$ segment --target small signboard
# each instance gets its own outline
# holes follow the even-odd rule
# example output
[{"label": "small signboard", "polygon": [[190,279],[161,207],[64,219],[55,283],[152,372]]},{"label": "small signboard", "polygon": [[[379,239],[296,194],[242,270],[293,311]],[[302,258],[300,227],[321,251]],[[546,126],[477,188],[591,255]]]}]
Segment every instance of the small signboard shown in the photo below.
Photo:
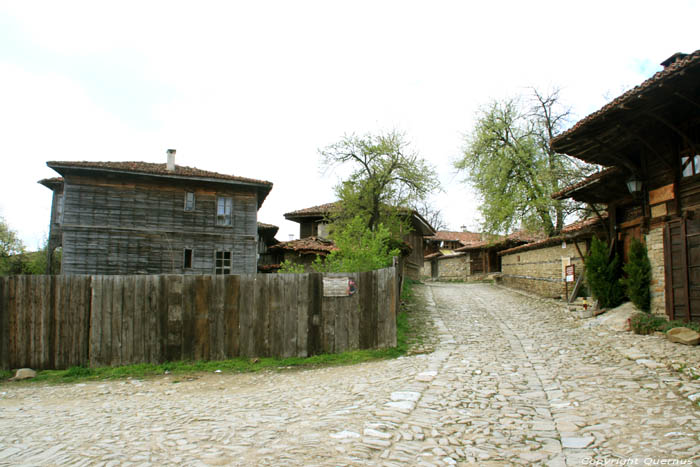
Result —
[{"label": "small signboard", "polygon": [[345,297],[353,295],[357,290],[356,283],[348,277],[327,277],[323,279],[323,293],[324,297]]},{"label": "small signboard", "polygon": [[565,281],[568,282],[574,282],[575,280],[575,265],[571,264],[572,265],[567,265],[565,268]]}]

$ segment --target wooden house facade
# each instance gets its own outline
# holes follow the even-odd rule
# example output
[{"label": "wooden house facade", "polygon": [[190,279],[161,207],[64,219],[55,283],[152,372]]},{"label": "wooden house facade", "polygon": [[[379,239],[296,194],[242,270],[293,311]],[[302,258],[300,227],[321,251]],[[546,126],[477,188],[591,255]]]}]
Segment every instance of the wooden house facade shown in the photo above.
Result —
[{"label": "wooden house facade", "polygon": [[672,318],[700,322],[700,49],[690,54],[676,54],[662,62],[663,69],[641,84],[623,94],[552,140],[551,145],[554,150],[606,167],[602,171],[555,194],[555,198],[571,198],[597,206],[604,205],[608,215],[606,235],[625,258],[632,237],[646,242],[652,267],[652,311]]},{"label": "wooden house facade", "polygon": [[[424,237],[435,235],[435,231],[430,225],[417,211],[405,209],[411,228],[410,232],[404,236],[404,254],[401,260],[406,276],[415,280],[419,280],[423,265]],[[328,215],[340,208],[339,202],[334,202],[303,209],[284,214],[285,218],[300,224],[300,239],[311,237],[326,238],[328,234]]]},{"label": "wooden house facade", "polygon": [[170,150],[167,164],[136,162],[47,162],[48,166],[61,174],[62,179],[44,180],[40,182],[53,190],[54,196],[49,237],[50,251],[57,246],[62,246],[62,274],[230,274],[253,273],[257,272],[258,242],[257,212],[272,187],[273,183],[174,165],[175,150]]}]

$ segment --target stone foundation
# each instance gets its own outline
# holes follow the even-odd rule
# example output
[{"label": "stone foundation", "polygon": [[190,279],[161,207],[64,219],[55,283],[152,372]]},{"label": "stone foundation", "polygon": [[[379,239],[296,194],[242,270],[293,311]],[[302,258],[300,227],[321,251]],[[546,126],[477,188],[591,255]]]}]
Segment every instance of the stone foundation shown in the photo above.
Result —
[{"label": "stone foundation", "polygon": [[645,235],[645,239],[649,258],[651,265],[651,273],[652,275],[650,287],[651,297],[651,312],[660,316],[667,317],[666,308],[665,285],[664,239],[663,230],[663,226],[659,226],[651,230]]}]

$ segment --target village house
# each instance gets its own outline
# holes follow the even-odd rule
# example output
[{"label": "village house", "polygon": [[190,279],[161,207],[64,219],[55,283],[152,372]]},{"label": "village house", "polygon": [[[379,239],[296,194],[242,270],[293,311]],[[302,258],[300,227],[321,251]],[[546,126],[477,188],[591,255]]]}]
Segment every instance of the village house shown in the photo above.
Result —
[{"label": "village house", "polygon": [[509,248],[539,240],[541,236],[522,231],[518,231],[506,236],[489,237],[482,234],[472,234],[479,235],[480,239],[466,244],[446,254],[440,251],[426,255],[424,259],[423,276],[438,280],[480,280],[491,274],[501,272],[501,262],[498,253]]},{"label": "village house", "polygon": [[[430,225],[417,211],[405,209],[405,213],[411,225],[411,231],[404,236],[405,247],[402,261],[406,276],[412,279],[418,280],[423,266],[423,237],[435,235],[435,231]],[[341,207],[338,202],[334,202],[303,209],[284,214],[285,218],[300,224],[300,240],[313,237],[314,248],[319,249],[323,240],[328,237],[328,215]],[[277,249],[289,249],[293,254],[298,254],[297,243],[291,242],[281,242]],[[303,244],[302,250],[310,251],[308,241]]]},{"label": "village house", "polygon": [[440,251],[444,254],[448,254],[461,247],[477,242],[481,241],[482,237],[480,233],[469,232],[465,230],[460,232],[448,231],[438,231],[432,236],[424,237],[424,252],[426,256]]},{"label": "village house", "polygon": [[168,150],[167,163],[50,161],[46,163],[63,177],[39,181],[53,191],[49,244],[49,256],[58,246],[62,247],[61,273],[66,274],[229,274],[256,273],[259,248],[257,212],[273,186],[270,182],[212,172],[175,164],[175,150]]},{"label": "village house", "polygon": [[571,198],[594,205],[605,205],[608,217],[605,236],[626,259],[630,240],[636,238],[646,242],[652,267],[652,311],[669,318],[700,322],[700,49],[690,54],[676,53],[662,63],[663,69],[641,84],[623,94],[552,140],[551,147],[556,151],[602,166],[606,169],[553,195],[556,199]]}]

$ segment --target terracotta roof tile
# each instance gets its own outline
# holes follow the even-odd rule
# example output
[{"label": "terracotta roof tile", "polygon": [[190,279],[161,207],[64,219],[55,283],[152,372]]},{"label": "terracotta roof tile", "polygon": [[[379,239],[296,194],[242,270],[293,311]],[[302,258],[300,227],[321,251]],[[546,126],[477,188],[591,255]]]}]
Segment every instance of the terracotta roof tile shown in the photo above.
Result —
[{"label": "terracotta roof tile", "polygon": [[185,166],[175,165],[175,171],[168,171],[165,163],[153,163],[133,161],[127,162],[104,162],[82,161],[49,161],[46,165],[54,169],[61,168],[72,168],[103,169],[109,171],[128,172],[144,174],[165,175],[182,177],[201,178],[218,179],[226,181],[235,181],[266,186],[271,188],[273,184],[268,181],[259,180],[214,172]]},{"label": "terracotta roof tile", "polygon": [[700,50],[697,50],[667,66],[639,85],[627,91],[607,104],[597,111],[580,120],[571,128],[552,139],[551,144],[553,148],[565,139],[570,137],[594,121],[604,117],[611,111],[628,103],[654,87],[661,86],[672,78],[683,74],[683,70],[691,66],[700,65]]},{"label": "terracotta roof tile", "polygon": [[[557,244],[567,240],[574,239],[586,235],[591,234],[597,229],[604,228],[599,218],[595,217],[575,222],[564,227],[560,235],[543,239],[498,252],[499,255],[512,254],[518,252],[541,248]],[[606,213],[603,217],[607,217]]]},{"label": "terracotta roof tile", "polygon": [[325,255],[333,251],[338,249],[332,241],[323,239],[316,237],[305,237],[307,238],[281,242],[269,248],[272,249],[293,251],[302,254],[318,254]]},{"label": "terracotta roof tile", "polygon": [[322,216],[339,209],[339,201],[323,204],[303,209],[294,211],[284,214],[285,218],[292,217]]},{"label": "terracotta roof tile", "polygon": [[469,244],[480,241],[482,236],[480,233],[468,232],[437,231],[435,235],[431,236],[425,237],[426,240],[441,241],[456,241],[460,242],[463,246]]}]

